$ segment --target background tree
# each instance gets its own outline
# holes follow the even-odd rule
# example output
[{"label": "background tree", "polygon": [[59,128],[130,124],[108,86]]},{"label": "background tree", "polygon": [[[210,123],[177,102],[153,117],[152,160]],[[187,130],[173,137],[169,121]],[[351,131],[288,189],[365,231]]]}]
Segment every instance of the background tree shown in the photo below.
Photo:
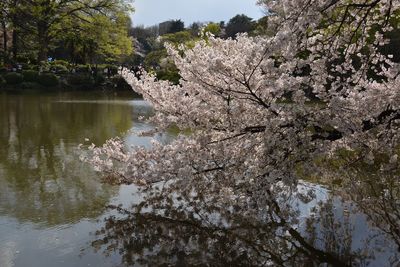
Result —
[{"label": "background tree", "polygon": [[178,20],[173,20],[171,24],[170,29],[168,33],[176,33],[184,30],[185,29],[184,22],[183,23],[180,19]]},{"label": "background tree", "polygon": [[112,15],[106,16],[101,14],[90,16],[86,18],[87,22],[83,23],[73,19],[64,21],[61,30],[64,28],[66,34],[54,39],[60,42],[59,49],[65,53],[70,54],[69,58],[72,62],[97,64],[103,62],[116,62],[122,60],[123,57],[131,55],[132,51],[132,40],[128,36],[128,27],[129,18],[124,12],[117,12]]},{"label": "background tree", "polygon": [[192,23],[189,27],[189,29],[192,35],[194,36],[198,36],[200,32],[202,25],[203,24],[199,22],[196,22]]},{"label": "background tree", "polygon": [[220,24],[216,23],[208,23],[204,28],[204,32],[208,32],[214,35],[215,36],[220,36],[222,32]]},{"label": "background tree", "polygon": [[226,36],[229,37],[233,38],[239,33],[246,33],[251,31],[255,29],[255,24],[253,21],[253,19],[243,14],[241,15],[237,15],[229,20],[229,21],[226,26]]},{"label": "background tree", "polygon": [[38,62],[47,60],[49,49],[53,40],[61,33],[61,29],[65,31],[65,20],[75,19],[83,23],[91,23],[91,20],[87,18],[102,15],[108,15],[113,13],[126,11],[130,9],[127,3],[122,0],[98,0],[94,1],[82,0],[77,1],[73,0],[58,1],[50,0],[33,0],[25,2],[25,4],[21,6],[21,14],[29,18],[32,26],[35,33],[38,46]]}]

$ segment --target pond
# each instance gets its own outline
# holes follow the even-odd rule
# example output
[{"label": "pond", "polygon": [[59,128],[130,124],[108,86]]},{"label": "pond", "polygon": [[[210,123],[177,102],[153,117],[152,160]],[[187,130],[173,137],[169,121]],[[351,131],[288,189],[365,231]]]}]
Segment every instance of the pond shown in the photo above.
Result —
[{"label": "pond", "polygon": [[149,137],[137,137],[136,132],[147,129],[151,126],[138,122],[138,116],[151,114],[151,107],[142,100],[134,98],[131,92],[125,94],[81,93],[68,93],[37,95],[9,94],[0,94],[0,266],[89,266],[110,266],[120,261],[114,258],[105,258],[100,254],[83,251],[93,239],[90,233],[99,228],[98,220],[107,214],[106,207],[108,203],[129,201],[131,197],[132,187],[126,186],[119,187],[102,184],[98,176],[90,167],[80,162],[78,145],[85,142],[85,138],[98,145],[117,135],[122,136],[128,143],[149,146]]},{"label": "pond", "polygon": [[[122,263],[139,265],[180,264],[184,266],[194,262],[213,262],[217,265],[223,265],[230,262],[223,256],[231,255],[238,243],[244,251],[247,243],[243,243],[241,235],[255,234],[254,240],[272,242],[280,249],[277,253],[292,255],[294,247],[280,246],[281,239],[270,234],[280,235],[281,231],[265,233],[262,229],[250,230],[245,226],[238,232],[229,233],[218,230],[216,235],[210,235],[209,231],[177,222],[163,221],[155,217],[127,217],[107,219],[116,212],[108,210],[105,206],[122,204],[126,206],[139,197],[135,186],[113,186],[102,183],[100,177],[90,167],[79,160],[78,144],[92,142],[98,146],[113,136],[120,136],[129,144],[150,146],[150,137],[139,137],[138,132],[151,129],[151,125],[139,121],[137,117],[151,115],[152,109],[144,100],[135,99],[131,93],[106,94],[98,92],[84,93],[75,92],[51,94],[0,94],[0,267],[24,266],[118,266]],[[400,266],[397,242],[381,228],[373,226],[366,215],[355,209],[353,203],[345,200],[339,196],[330,197],[327,189],[322,186],[312,185],[305,182],[298,186],[300,191],[312,186],[317,197],[309,202],[296,197],[287,198],[291,206],[297,208],[295,227],[302,234],[308,233],[312,237],[317,253],[328,251],[349,257],[358,265],[363,264],[371,266]],[[94,233],[105,225],[105,220],[108,226],[101,232],[113,246],[114,250],[103,253],[101,247],[107,244]],[[174,132],[157,138],[167,142],[174,137]],[[127,228],[122,233],[115,225],[122,222]],[[190,245],[180,249],[187,240],[191,240]],[[131,242],[131,237],[137,240],[134,247]],[[175,249],[169,251],[162,246]],[[167,231],[168,235],[162,235],[163,231]],[[253,243],[248,250],[255,248]],[[202,237],[193,240],[193,236]],[[319,220],[310,221],[311,217]]]}]

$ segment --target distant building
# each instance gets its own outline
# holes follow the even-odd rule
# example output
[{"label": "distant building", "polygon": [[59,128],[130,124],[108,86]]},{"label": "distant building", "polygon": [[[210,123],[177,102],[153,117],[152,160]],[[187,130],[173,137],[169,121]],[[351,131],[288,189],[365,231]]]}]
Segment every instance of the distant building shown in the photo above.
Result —
[{"label": "distant building", "polygon": [[159,35],[163,35],[169,33],[172,27],[174,22],[173,20],[168,20],[170,21],[166,21],[159,24]]}]

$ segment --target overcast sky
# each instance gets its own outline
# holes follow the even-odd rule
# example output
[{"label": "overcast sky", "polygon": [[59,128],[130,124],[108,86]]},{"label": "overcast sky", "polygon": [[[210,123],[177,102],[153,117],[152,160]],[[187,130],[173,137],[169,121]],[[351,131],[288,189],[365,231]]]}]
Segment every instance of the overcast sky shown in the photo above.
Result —
[{"label": "overcast sky", "polygon": [[189,25],[193,22],[204,22],[211,21],[216,22],[223,21],[227,21],[232,17],[238,14],[244,14],[254,19],[262,17],[262,9],[256,5],[256,0],[135,0],[134,2],[135,12],[132,17],[134,26],[139,25],[151,26],[170,19],[180,19],[185,22],[185,26]]}]

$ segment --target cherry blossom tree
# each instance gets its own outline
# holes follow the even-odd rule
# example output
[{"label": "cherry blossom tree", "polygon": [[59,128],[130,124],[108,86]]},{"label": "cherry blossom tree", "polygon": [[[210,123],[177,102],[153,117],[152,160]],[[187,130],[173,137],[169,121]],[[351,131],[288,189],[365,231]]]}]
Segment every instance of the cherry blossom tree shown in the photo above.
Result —
[{"label": "cherry blossom tree", "polygon": [[[91,146],[92,155],[85,160],[118,183],[135,183],[148,193],[139,209],[149,206],[168,219],[177,215],[198,220],[200,224],[229,228],[238,223],[231,217],[239,215],[252,225],[268,225],[270,232],[281,233],[277,247],[303,247],[302,254],[313,253],[317,262],[326,262],[339,266],[347,265],[340,258],[315,248],[296,231],[296,211],[284,200],[290,192],[295,193],[299,180],[309,177],[317,177],[322,181],[328,182],[351,173],[359,163],[375,166],[377,177],[384,177],[391,171],[393,186],[399,188],[398,169],[400,106],[400,90],[399,63],[392,61],[393,55],[382,53],[389,41],[386,35],[398,27],[400,0],[332,0],[286,0],[270,1],[259,1],[268,10],[271,35],[254,37],[239,35],[234,39],[224,40],[209,36],[191,48],[167,46],[169,54],[180,72],[181,79],[179,85],[157,80],[153,75],[143,71],[138,79],[135,74],[123,69],[123,75],[132,88],[153,105],[156,114],[149,120],[156,125],[155,134],[176,125],[180,130],[190,129],[190,135],[181,135],[169,144],[154,143],[151,149],[137,147],[130,149],[117,137],[100,147]],[[270,250],[265,250],[268,260],[284,264],[285,259],[276,257]],[[216,213],[227,219],[227,224],[209,217]],[[304,199],[313,198],[313,192],[309,191],[301,194]],[[166,206],[175,207],[175,213],[166,213]],[[352,185],[361,182],[354,177]]]}]

